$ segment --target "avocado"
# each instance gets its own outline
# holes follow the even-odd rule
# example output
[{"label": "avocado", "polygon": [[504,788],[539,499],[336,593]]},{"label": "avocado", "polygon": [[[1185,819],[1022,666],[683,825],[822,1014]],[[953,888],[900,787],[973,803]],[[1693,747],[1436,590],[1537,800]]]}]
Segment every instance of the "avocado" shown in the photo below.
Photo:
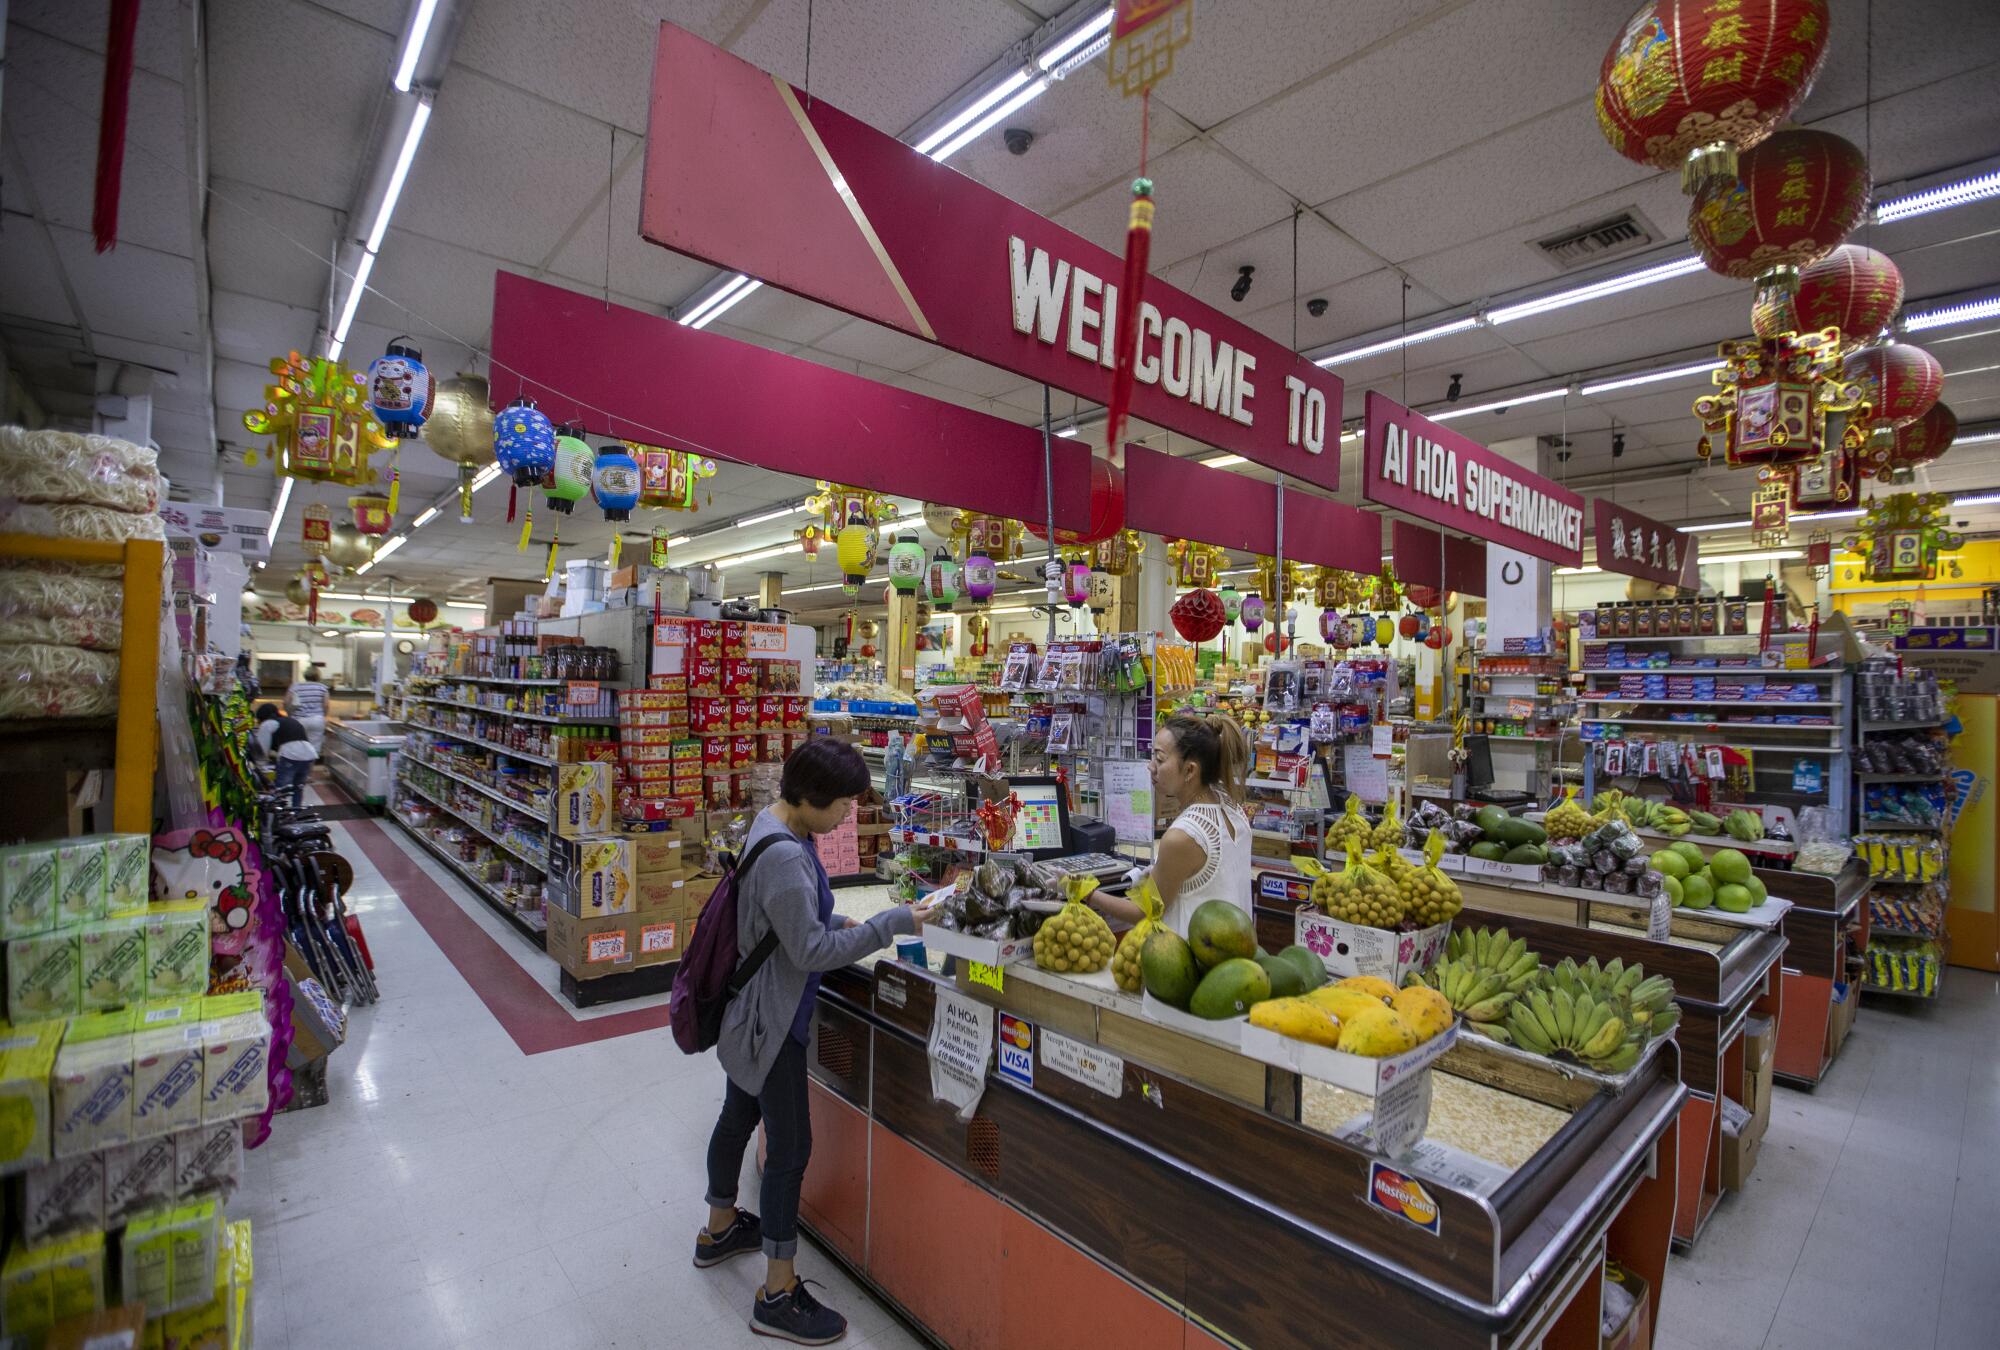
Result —
[{"label": "avocado", "polygon": [[1526,845],[1539,845],[1546,842],[1547,834],[1543,827],[1519,817],[1509,817],[1496,831],[1488,832],[1496,841],[1510,848]]},{"label": "avocado", "polygon": [[1280,956],[1260,953],[1253,959],[1264,971],[1269,981],[1271,996],[1275,998],[1296,996],[1307,992],[1303,972],[1295,963]]},{"label": "avocado", "polygon": [[1507,849],[1499,843],[1491,841],[1482,841],[1471,846],[1468,851],[1468,856],[1489,861],[1503,861]]},{"label": "avocado", "polygon": [[1546,863],[1546,851],[1542,846],[1532,843],[1523,843],[1508,849],[1501,860],[1506,863],[1517,865],[1542,865]]},{"label": "avocado", "polygon": [[1221,1020],[1247,1013],[1250,1005],[1270,999],[1272,992],[1269,977],[1256,961],[1243,958],[1231,958],[1223,961],[1203,976],[1189,1003],[1188,1010],[1195,1016],[1210,1020]]}]

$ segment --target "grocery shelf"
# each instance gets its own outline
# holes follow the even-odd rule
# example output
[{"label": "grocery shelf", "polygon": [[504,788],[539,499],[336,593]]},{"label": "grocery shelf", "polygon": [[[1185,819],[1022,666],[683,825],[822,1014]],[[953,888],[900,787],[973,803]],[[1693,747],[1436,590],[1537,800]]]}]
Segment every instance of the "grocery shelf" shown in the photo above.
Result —
[{"label": "grocery shelf", "polygon": [[570,717],[492,708],[453,700],[447,700],[410,694],[409,700],[484,715],[570,726],[617,726],[617,718],[595,717]]},{"label": "grocery shelf", "polygon": [[427,768],[443,776],[464,784],[501,803],[531,816],[546,814],[548,804],[524,801],[501,792],[488,785],[417,755],[412,754],[406,750],[402,753],[409,761]]},{"label": "grocery shelf", "polygon": [[1917,722],[1859,722],[1859,730],[1864,733],[1881,733],[1941,729],[1945,724],[1943,719]]},{"label": "grocery shelf", "polygon": [[1683,664],[1612,667],[1584,667],[1579,673],[1586,675],[1621,675],[1631,673],[1655,673],[1769,677],[1773,676],[1817,678],[1832,678],[1845,673],[1842,667],[1830,667],[1790,669],[1757,665],[1737,666],[1714,666]]},{"label": "grocery shelf", "polygon": [[467,682],[519,686],[556,686],[566,684],[570,681],[558,679],[534,679],[451,674],[449,675],[424,675],[411,677],[442,682]]},{"label": "grocery shelf", "polygon": [[547,857],[532,853],[480,824],[443,798],[407,778],[401,778],[402,785],[426,800],[506,852],[540,871],[547,872]]},{"label": "grocery shelf", "polygon": [[484,748],[526,762],[553,768],[558,763],[554,759],[515,749],[468,734],[423,723],[411,722],[406,724],[419,730],[430,732]]},{"label": "grocery shelf", "polygon": [[1927,783],[1942,783],[1947,775],[1940,772],[1931,774],[1875,773],[1857,770],[1857,776],[1864,781],[1878,782]]},{"label": "grocery shelf", "polygon": [[1876,923],[1871,919],[1869,933],[1871,940],[1876,937],[1887,937],[1906,938],[1927,941],[1939,941],[1943,935],[1943,929],[1932,931],[1902,928]]},{"label": "grocery shelf", "polygon": [[502,899],[498,893],[468,870],[461,862],[397,814],[396,821],[412,839],[443,862],[470,890],[538,947],[546,947],[545,924],[533,921]]},{"label": "grocery shelf", "polygon": [[1798,851],[1796,843],[1766,838],[1746,841],[1725,835],[1704,835],[1691,832],[1676,836],[1645,827],[1639,827],[1635,830],[1641,837],[1670,843],[1687,842],[1709,848],[1729,848],[1772,856],[1792,856]]},{"label": "grocery shelf", "polygon": [[1865,993],[1915,999],[1921,1001],[1934,1001],[1941,991],[1945,976],[1945,967],[1941,965],[1937,981],[1929,994],[1918,990],[1898,989],[1888,986],[1874,984],[1864,979],[1859,984],[1860,990]]},{"label": "grocery shelf", "polygon": [[1618,717],[1593,717],[1580,719],[1584,723],[1671,727],[1700,730],[1736,730],[1746,728],[1809,732],[1838,732],[1843,729],[1838,723],[1810,724],[1751,721],[1730,722]]},{"label": "grocery shelf", "polygon": [[1860,826],[1861,830],[1887,833],[1910,832],[1940,832],[1945,828],[1941,822],[1922,823],[1918,822],[1892,821],[1879,818],[1871,818],[1863,817]]},{"label": "grocery shelf", "polygon": [[1579,697],[1576,701],[1582,703],[1650,704],[1713,707],[1802,708],[1828,709],[1845,706],[1837,701],[1801,701],[1785,699],[1695,699],[1670,697],[1587,695]]}]

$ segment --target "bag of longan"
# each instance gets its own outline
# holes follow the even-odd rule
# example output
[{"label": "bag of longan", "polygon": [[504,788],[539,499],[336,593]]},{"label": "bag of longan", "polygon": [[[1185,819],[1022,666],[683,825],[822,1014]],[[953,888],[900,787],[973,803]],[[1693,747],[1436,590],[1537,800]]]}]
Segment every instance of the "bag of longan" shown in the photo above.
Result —
[{"label": "bag of longan", "polygon": [[1140,956],[1145,940],[1162,925],[1164,903],[1150,872],[1130,888],[1126,897],[1142,909],[1142,918],[1119,941],[1112,963],[1114,979],[1120,989],[1130,993],[1139,993],[1142,983]]},{"label": "bag of longan", "polygon": [[1059,973],[1086,974],[1103,970],[1113,957],[1113,942],[1109,925],[1084,901],[1098,885],[1094,877],[1072,877],[1065,880],[1066,903],[1063,908],[1043,923],[1032,941],[1036,965]]}]

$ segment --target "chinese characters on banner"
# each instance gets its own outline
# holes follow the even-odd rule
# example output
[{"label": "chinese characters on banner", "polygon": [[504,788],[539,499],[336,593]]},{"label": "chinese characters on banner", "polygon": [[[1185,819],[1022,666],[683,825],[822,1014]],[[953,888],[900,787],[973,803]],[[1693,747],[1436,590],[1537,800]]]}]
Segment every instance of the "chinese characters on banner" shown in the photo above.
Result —
[{"label": "chinese characters on banner", "polygon": [[1682,534],[1675,528],[1598,497],[1593,502],[1593,530],[1596,543],[1597,565],[1605,571],[1637,577],[1661,584],[1695,588],[1699,585],[1698,562],[1698,537]]}]

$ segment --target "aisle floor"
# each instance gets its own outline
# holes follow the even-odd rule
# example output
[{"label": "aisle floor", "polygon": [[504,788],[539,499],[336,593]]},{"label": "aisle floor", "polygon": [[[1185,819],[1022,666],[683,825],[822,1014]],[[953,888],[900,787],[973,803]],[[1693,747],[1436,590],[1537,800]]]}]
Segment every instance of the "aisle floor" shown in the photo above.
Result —
[{"label": "aisle floor", "polygon": [[[673,1046],[659,999],[576,1018],[563,1046],[528,1055],[515,1039],[531,1012],[545,1029],[551,1010],[508,1006],[550,996],[554,969],[390,821],[336,824],[357,875],[354,899],[376,959],[383,999],[353,1012],[348,1042],[331,1058],[329,1106],[278,1117],[270,1142],[249,1155],[245,1185],[231,1211],[254,1220],[258,1350],[478,1346],[484,1350],[769,1345],[744,1326],[762,1262],[748,1258],[705,1273],[692,1269],[688,1244],[703,1217],[704,1151],[724,1081],[712,1057],[686,1058]],[[1953,970],[1939,1008],[1867,1006],[1831,1077],[1812,1095],[1779,1089],[1769,1136],[1747,1193],[1725,1200],[1694,1254],[1671,1264],[1663,1306],[1661,1350],[1992,1346],[2000,1316],[2000,1055],[2000,980]],[[850,1320],[849,1350],[916,1346],[921,1342],[807,1242],[799,1267]],[[755,1181],[747,1172],[742,1197],[754,1207]]]}]

